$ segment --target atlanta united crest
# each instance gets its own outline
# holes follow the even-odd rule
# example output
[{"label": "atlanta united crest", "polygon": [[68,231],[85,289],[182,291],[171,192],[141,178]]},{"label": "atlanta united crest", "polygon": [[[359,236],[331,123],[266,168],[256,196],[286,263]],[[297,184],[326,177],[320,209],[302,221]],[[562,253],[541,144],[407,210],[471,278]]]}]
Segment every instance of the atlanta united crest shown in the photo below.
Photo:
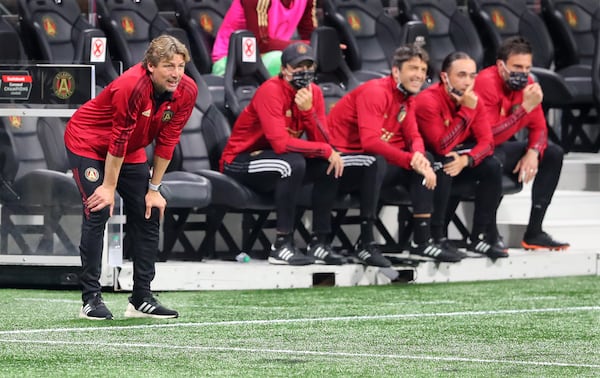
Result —
[{"label": "atlanta united crest", "polygon": [[398,114],[397,119],[398,123],[402,123],[406,116],[407,111],[406,110],[405,106],[402,106]]},{"label": "atlanta united crest", "polygon": [[72,96],[75,90],[75,81],[73,76],[68,72],[62,71],[55,75],[53,82],[53,86],[54,94],[59,98],[65,100]]},{"label": "atlanta united crest", "polygon": [[174,114],[173,111],[169,110],[166,110],[163,114],[161,119],[163,123],[164,122],[168,122],[172,119]]},{"label": "atlanta united crest", "polygon": [[90,167],[85,170],[84,175],[87,180],[91,182],[96,182],[98,181],[100,176],[98,170],[92,167]]}]

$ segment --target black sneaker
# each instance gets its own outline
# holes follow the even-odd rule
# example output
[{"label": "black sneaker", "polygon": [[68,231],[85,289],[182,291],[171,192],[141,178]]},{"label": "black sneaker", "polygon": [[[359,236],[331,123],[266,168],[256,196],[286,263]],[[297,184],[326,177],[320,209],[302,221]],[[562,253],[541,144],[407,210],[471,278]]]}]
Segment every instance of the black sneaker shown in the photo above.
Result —
[{"label": "black sneaker", "polygon": [[537,250],[541,249],[558,250],[565,250],[569,248],[570,244],[565,242],[556,241],[548,234],[542,231],[542,232],[538,234],[533,236],[525,235],[521,243],[523,247],[527,250]]},{"label": "black sneaker", "polygon": [[464,258],[468,256],[467,254],[461,251],[446,237],[443,237],[438,239],[434,239],[434,243],[440,247],[440,248],[448,251],[462,258]]},{"label": "black sneaker", "polygon": [[380,267],[389,267],[393,264],[385,257],[381,253],[378,247],[374,244],[367,244],[355,250],[355,255],[363,264]]},{"label": "black sneaker", "polygon": [[321,243],[310,243],[307,248],[307,255],[311,256],[315,259],[315,263],[319,264],[336,265],[341,265],[346,263],[346,258],[343,256],[334,252],[329,245]]},{"label": "black sneaker", "polygon": [[428,257],[432,258],[441,262],[458,262],[462,260],[462,256],[461,256],[434,243],[432,238],[428,240],[428,241],[424,243],[418,244],[411,240],[409,251],[412,254]]},{"label": "black sneaker", "polygon": [[497,244],[492,244],[488,241],[486,239],[484,234],[479,234],[476,240],[469,239],[467,242],[467,250],[475,253],[484,254],[493,259],[498,258],[505,258],[509,256],[507,251],[497,246]]},{"label": "black sneaker", "polygon": [[305,255],[297,249],[290,243],[285,243],[278,248],[273,245],[271,247],[271,251],[268,260],[269,263],[279,265],[289,265],[298,266],[314,264],[315,261],[314,257]]},{"label": "black sneaker", "polygon": [[112,320],[113,316],[109,309],[106,307],[100,294],[98,294],[93,297],[85,302],[84,303],[80,311],[79,317],[91,320]]},{"label": "black sneaker", "polygon": [[134,303],[133,297],[129,297],[129,301],[124,316],[128,318],[155,318],[162,319],[177,318],[179,315],[177,311],[169,309],[160,304],[153,296],[149,296],[138,302]]}]

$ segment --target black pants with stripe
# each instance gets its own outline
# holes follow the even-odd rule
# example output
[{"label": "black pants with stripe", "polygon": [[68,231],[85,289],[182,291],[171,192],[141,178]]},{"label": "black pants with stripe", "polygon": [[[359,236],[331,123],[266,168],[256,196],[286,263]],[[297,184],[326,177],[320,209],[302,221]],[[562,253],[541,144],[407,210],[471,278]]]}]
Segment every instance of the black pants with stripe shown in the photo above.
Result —
[{"label": "black pants with stripe", "polygon": [[360,217],[367,220],[374,220],[377,215],[376,213],[380,195],[381,188],[386,169],[386,163],[384,157],[365,154],[348,154],[344,153],[342,157],[344,164],[344,172],[339,182],[339,193],[359,193],[360,201]]},{"label": "black pants with stripe", "polygon": [[327,176],[326,171],[329,165],[328,160],[307,158],[298,153],[291,153],[277,154],[270,149],[256,152],[239,154],[231,164],[224,164],[224,173],[259,193],[273,193],[275,201],[277,233],[293,233],[298,199],[301,191],[306,184],[313,184],[311,196],[311,203],[313,214],[313,232],[328,235],[331,231],[331,211],[337,192],[337,180],[332,173]]},{"label": "black pants with stripe", "polygon": [[[157,258],[159,243],[159,209],[153,208],[150,219],[145,219],[145,198],[148,188],[148,181],[150,177],[149,166],[145,163],[139,164],[122,164],[117,186],[117,190],[123,200],[127,219],[126,243],[131,246],[130,251],[133,262],[133,296],[137,299],[141,299],[151,294],[150,285],[155,275],[155,262]],[[80,280],[82,288],[82,298],[84,302],[101,291],[100,281],[103,244],[105,227],[110,215],[110,211],[108,207],[96,212],[91,212],[84,206],[81,232],[80,251],[82,266]],[[84,203],[102,183],[104,178],[104,162],[79,156],[68,151],[69,160]]]},{"label": "black pants with stripe", "polygon": [[[441,168],[436,171],[437,177],[437,184],[434,195],[434,209],[431,222],[432,234],[436,239],[447,235],[446,225],[448,220],[446,219],[447,207],[451,194],[453,185],[475,185],[474,213],[472,234],[486,233],[490,230],[496,230],[496,212],[502,193],[502,169],[500,161],[494,156],[488,156],[475,167],[465,167],[457,177],[448,176]],[[438,156],[435,160],[442,161],[444,157]]]}]

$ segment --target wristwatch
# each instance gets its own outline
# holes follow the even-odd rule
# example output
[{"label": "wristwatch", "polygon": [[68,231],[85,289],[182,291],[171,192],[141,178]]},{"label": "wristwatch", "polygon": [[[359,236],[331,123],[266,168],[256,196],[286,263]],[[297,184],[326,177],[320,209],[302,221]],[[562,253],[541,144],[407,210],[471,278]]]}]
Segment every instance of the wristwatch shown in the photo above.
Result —
[{"label": "wristwatch", "polygon": [[154,191],[159,191],[162,184],[163,183],[161,183],[157,185],[153,184],[149,179],[148,185],[148,189]]}]

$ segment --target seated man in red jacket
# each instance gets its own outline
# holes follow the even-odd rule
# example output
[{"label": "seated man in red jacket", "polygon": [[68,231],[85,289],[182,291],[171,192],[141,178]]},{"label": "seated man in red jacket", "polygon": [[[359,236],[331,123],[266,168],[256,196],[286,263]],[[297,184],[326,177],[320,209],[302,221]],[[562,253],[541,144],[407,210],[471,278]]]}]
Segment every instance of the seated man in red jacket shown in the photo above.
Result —
[{"label": "seated man in red jacket", "polygon": [[[312,48],[303,42],[298,42],[285,48],[282,54],[280,74],[263,83],[258,89],[250,102],[238,118],[222,154],[220,164],[223,172],[258,192],[274,193],[277,218],[276,223],[277,235],[270,252],[269,262],[274,264],[307,265],[315,262],[329,264],[342,264],[346,259],[332,251],[328,243],[331,231],[331,210],[337,187],[335,181],[343,174],[343,160],[328,142],[324,100],[320,87],[313,83],[315,63]],[[297,198],[302,185],[307,181],[315,183],[312,196],[313,216],[313,234],[306,256],[293,245],[293,236]],[[306,140],[300,137],[306,132]]]},{"label": "seated man in red jacket", "polygon": [[[392,71],[387,77],[366,82],[342,98],[332,109],[328,119],[332,142],[336,149],[344,153],[344,161],[349,164],[348,159],[353,159],[353,154],[366,154],[383,157],[381,164],[386,173],[381,175],[384,184],[401,184],[408,189],[413,206],[414,234],[410,249],[411,253],[431,257],[441,261],[459,261],[461,257],[454,253],[434,244],[430,234],[430,220],[433,209],[433,190],[436,185],[436,177],[430,162],[431,158],[430,154],[426,154],[422,138],[417,129],[414,110],[413,94],[418,93],[426,78],[429,55],[421,48],[414,45],[407,45],[397,49],[394,55]],[[384,258],[373,243],[371,231],[375,214],[375,208],[368,213],[360,212],[364,220],[361,230],[361,244],[356,250],[357,257],[369,265],[390,266],[389,260]],[[370,189],[360,188],[361,202],[369,201],[376,208],[380,184]],[[350,168],[344,175],[344,181],[352,174]],[[367,168],[355,173],[366,175]],[[344,190],[349,190],[343,183],[339,186]],[[362,182],[369,181],[363,177]]]},{"label": "seated man in red jacket", "polygon": [[[538,83],[534,83],[529,74],[532,66],[532,48],[529,42],[521,37],[511,37],[504,41],[498,50],[496,64],[481,71],[476,79],[474,88],[484,106],[488,120],[492,127],[495,146],[495,154],[502,162],[505,173],[516,175],[521,182],[528,183],[533,180],[532,195],[532,203],[528,225],[521,245],[527,249],[565,249],[569,247],[568,243],[557,241],[542,230],[542,222],[559,180],[563,159],[563,149],[559,146],[548,143],[546,121],[541,104],[543,96],[542,89]],[[528,128],[528,141],[512,141],[512,137],[523,128]]]},{"label": "seated man in red jacket", "polygon": [[433,152],[436,160],[442,167],[437,170],[437,185],[434,196],[434,211],[432,217],[432,234],[437,243],[452,248],[446,237],[446,214],[453,181],[466,181],[475,183],[475,206],[472,232],[467,246],[470,251],[487,255],[492,258],[508,257],[506,251],[496,245],[495,240],[489,240],[487,233],[491,228],[496,229],[496,210],[501,196],[502,184],[502,170],[500,162],[493,155],[493,138],[490,126],[485,117],[482,105],[473,89],[474,80],[477,73],[476,62],[464,52],[455,52],[447,55],[442,64],[439,83],[432,85],[415,97],[415,110],[418,126],[427,149]]}]

